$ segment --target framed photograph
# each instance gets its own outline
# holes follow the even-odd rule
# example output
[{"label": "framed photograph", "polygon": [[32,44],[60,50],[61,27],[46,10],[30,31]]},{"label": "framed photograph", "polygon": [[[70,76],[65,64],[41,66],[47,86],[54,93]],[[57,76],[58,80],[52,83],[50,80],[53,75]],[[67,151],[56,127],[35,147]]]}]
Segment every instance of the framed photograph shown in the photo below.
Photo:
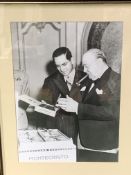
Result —
[{"label": "framed photograph", "polygon": [[67,4],[53,3],[41,4],[36,3],[34,4],[0,4],[0,35],[0,74],[1,130],[2,155],[3,165],[3,175],[10,175],[17,174],[24,175],[29,174],[33,175],[52,174],[66,174],[72,172],[72,174],[97,174],[106,175],[110,174],[114,175],[123,173],[130,174],[131,170],[130,165],[129,149],[131,144],[128,138],[130,131],[130,82],[128,77],[130,73],[130,32],[131,26],[129,22],[131,14],[131,4],[86,4],[82,3],[76,4]]}]

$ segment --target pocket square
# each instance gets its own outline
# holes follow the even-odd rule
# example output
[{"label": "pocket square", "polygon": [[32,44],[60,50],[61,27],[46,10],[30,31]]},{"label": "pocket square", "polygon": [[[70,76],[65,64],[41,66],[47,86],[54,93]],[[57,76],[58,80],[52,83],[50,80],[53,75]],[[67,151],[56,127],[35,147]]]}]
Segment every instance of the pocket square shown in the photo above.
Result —
[{"label": "pocket square", "polygon": [[81,88],[80,91],[85,91],[86,87],[87,86],[85,86]]},{"label": "pocket square", "polygon": [[101,89],[96,88],[96,93],[100,95],[103,94],[103,90]]}]

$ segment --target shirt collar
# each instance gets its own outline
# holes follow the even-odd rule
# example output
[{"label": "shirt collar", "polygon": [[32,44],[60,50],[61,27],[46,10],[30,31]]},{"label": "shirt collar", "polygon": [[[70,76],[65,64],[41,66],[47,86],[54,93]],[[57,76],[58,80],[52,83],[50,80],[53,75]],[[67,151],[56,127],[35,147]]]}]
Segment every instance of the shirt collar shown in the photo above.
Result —
[{"label": "shirt collar", "polygon": [[64,80],[70,82],[72,84],[73,84],[75,73],[75,69],[73,67],[73,69],[68,76],[64,76]]}]

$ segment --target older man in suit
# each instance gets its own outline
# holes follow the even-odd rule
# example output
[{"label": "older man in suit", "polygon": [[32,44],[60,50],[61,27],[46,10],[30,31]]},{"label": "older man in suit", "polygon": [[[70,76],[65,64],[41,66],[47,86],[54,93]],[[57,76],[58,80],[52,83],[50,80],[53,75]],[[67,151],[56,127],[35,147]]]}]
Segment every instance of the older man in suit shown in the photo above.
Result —
[{"label": "older man in suit", "polygon": [[60,98],[58,101],[58,106],[64,110],[68,112],[73,112],[78,114],[79,125],[78,154],[78,161],[117,161],[118,157],[118,146],[119,128],[119,124],[120,90],[120,75],[115,72],[108,66],[106,62],[106,58],[104,54],[101,50],[97,49],[91,49],[85,53],[83,57],[82,62],[84,67],[84,71],[88,74],[89,79],[87,79],[87,83],[81,88],[82,98],[82,102],[77,102],[68,96],[65,98]]},{"label": "older man in suit", "polygon": [[[56,72],[45,79],[40,95],[40,99],[45,101],[50,104],[54,105],[56,104],[59,97],[66,98],[66,95],[68,95],[73,99],[79,102],[81,101],[81,96],[79,87],[75,84],[84,76],[85,76],[85,73],[81,71],[74,68],[71,60],[72,56],[71,51],[66,47],[58,47],[53,53],[52,58],[53,56],[54,65],[56,66],[57,70]],[[44,124],[44,127],[51,128],[56,128],[60,130],[62,132],[69,137],[73,138],[74,143],[76,143],[77,136],[78,130],[78,121],[75,115],[77,115],[69,112],[64,111],[63,109],[59,109],[57,112],[56,117],[54,118],[47,116],[44,117],[42,123],[42,116],[41,119],[39,114],[39,123],[40,125]]]}]

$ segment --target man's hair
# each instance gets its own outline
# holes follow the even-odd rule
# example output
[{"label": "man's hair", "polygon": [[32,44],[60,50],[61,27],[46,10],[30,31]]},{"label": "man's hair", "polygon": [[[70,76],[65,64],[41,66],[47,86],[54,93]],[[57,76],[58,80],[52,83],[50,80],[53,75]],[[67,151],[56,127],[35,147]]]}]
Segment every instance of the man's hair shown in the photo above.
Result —
[{"label": "man's hair", "polygon": [[101,58],[106,64],[107,62],[106,57],[103,51],[99,49],[95,48],[91,48],[93,49],[90,49],[84,54],[89,53],[94,54],[97,58]]},{"label": "man's hair", "polygon": [[67,60],[71,60],[72,55],[70,50],[66,47],[60,47],[58,48],[54,51],[52,57],[54,62],[55,57],[57,57],[64,54],[65,55],[66,55]]}]

